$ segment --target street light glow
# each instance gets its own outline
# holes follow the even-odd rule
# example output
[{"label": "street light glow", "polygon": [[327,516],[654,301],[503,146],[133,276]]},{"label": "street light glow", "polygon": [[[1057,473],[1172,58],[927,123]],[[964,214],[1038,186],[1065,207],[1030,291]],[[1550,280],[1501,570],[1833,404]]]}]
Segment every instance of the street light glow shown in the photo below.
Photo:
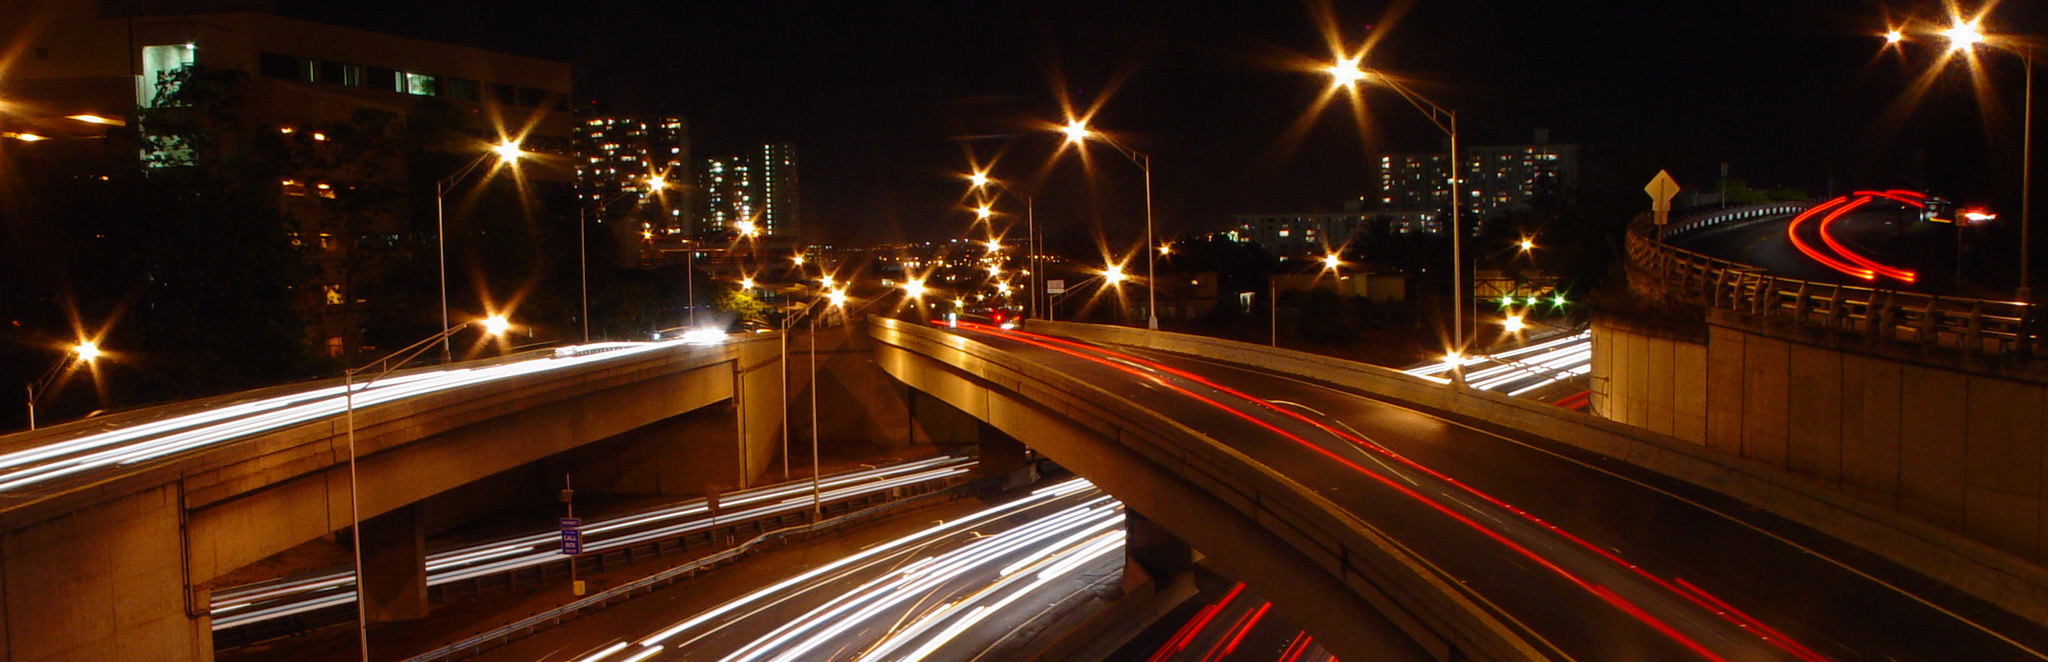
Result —
[{"label": "street light glow", "polygon": [[914,299],[921,298],[925,291],[925,283],[921,280],[908,280],[902,286],[906,295]]},{"label": "street light glow", "polygon": [[742,290],[750,290],[754,289],[755,282],[753,278],[748,277],[742,279],[740,283]]},{"label": "street light glow", "polygon": [[1341,257],[1335,254],[1328,254],[1322,260],[1323,264],[1326,269],[1334,270],[1340,267],[1341,263]]},{"label": "street light glow", "polygon": [[1163,244],[1158,248],[1160,256],[1171,256],[1172,248],[1170,244]]},{"label": "street light glow", "polygon": [[990,179],[985,172],[975,172],[969,175],[969,180],[972,186],[977,189],[985,187],[989,183]]},{"label": "street light glow", "polygon": [[1897,29],[1892,29],[1887,31],[1884,35],[1887,44],[1898,44],[1903,41],[1904,37],[1903,32]]},{"label": "street light glow", "polygon": [[734,228],[741,236],[750,238],[758,235],[758,227],[754,222],[746,220],[734,222]]},{"label": "street light glow", "polygon": [[500,143],[492,147],[492,151],[496,152],[503,161],[512,161],[516,160],[524,154],[521,149],[520,142],[508,140]]},{"label": "street light glow", "polygon": [[21,141],[26,142],[34,142],[48,139],[45,137],[37,134],[29,133],[14,133],[8,135]]},{"label": "street light glow", "polygon": [[1950,42],[1950,51],[1967,50],[1976,44],[1984,42],[1985,38],[1974,21],[1965,23],[1959,20],[1951,28],[1940,33]]},{"label": "street light glow", "polygon": [[792,256],[793,264],[797,266],[802,266],[805,262],[805,258],[802,254]]},{"label": "street light glow", "polygon": [[90,362],[101,356],[102,352],[94,341],[82,341],[72,349],[80,361]]},{"label": "street light glow", "polygon": [[1111,265],[1104,270],[1101,277],[1108,283],[1112,285],[1120,284],[1126,277],[1119,265]]},{"label": "street light glow", "polygon": [[667,184],[666,178],[662,175],[658,174],[651,174],[646,179],[647,185],[650,190],[662,190],[666,188]]},{"label": "street light glow", "polygon": [[483,320],[484,329],[487,335],[494,336],[502,336],[509,330],[510,324],[508,320],[502,315],[492,315]]},{"label": "street light glow", "polygon": [[1519,249],[1525,252],[1533,250],[1535,246],[1532,239],[1524,238],[1519,243]]},{"label": "street light glow", "polygon": [[1350,87],[1367,77],[1366,73],[1359,66],[1359,58],[1340,60],[1324,70],[1332,76],[1333,87]]},{"label": "street light glow", "polygon": [[991,239],[986,242],[987,250],[991,253],[1001,252],[1002,247],[999,239]]},{"label": "street light glow", "polygon": [[89,114],[79,114],[66,117],[66,118],[88,123],[104,125],[122,126],[126,123],[120,120],[106,117]]},{"label": "street light glow", "polygon": [[992,210],[990,206],[986,205],[977,206],[976,214],[978,219],[986,220],[992,217]]},{"label": "street light glow", "polygon": [[1067,143],[1079,144],[1086,140],[1090,132],[1084,123],[1079,121],[1071,121],[1059,130],[1066,136]]},{"label": "street light glow", "polygon": [[834,289],[827,296],[831,306],[843,306],[848,297],[844,289]]},{"label": "street light glow", "polygon": [[1503,319],[1502,325],[1504,330],[1511,333],[1519,333],[1524,329],[1525,325],[1524,320],[1522,315],[1510,315]]}]

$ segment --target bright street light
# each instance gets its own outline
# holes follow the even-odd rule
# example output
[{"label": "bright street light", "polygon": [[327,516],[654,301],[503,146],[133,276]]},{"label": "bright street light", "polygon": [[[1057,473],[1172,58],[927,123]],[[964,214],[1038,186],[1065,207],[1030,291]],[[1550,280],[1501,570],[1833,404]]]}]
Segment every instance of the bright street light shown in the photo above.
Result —
[{"label": "bright street light", "polygon": [[1504,331],[1511,333],[1519,333],[1524,329],[1525,325],[1524,319],[1522,315],[1510,315],[1503,319],[1502,324]]},{"label": "bright street light", "polygon": [[493,151],[498,154],[502,161],[513,161],[521,157],[524,153],[519,142],[507,140],[500,143],[492,147]]},{"label": "bright street light", "polygon": [[[1984,42],[1985,38],[1975,22],[1966,22],[1958,21],[1950,28],[1939,33],[1948,40],[1950,44],[1949,51],[1955,51],[1967,50],[1976,44]],[[1887,35],[1888,41],[1891,35]]]},{"label": "bright street light", "polygon": [[1519,248],[1523,251],[1531,251],[1535,246],[1532,239],[1524,238],[1519,243]]},{"label": "bright street light", "polygon": [[510,322],[502,315],[491,315],[482,321],[485,333],[492,336],[503,336],[510,330]]},{"label": "bright street light", "polygon": [[1123,272],[1120,266],[1113,265],[1106,268],[1102,273],[1102,277],[1104,281],[1112,285],[1120,285],[1127,277]]},{"label": "bright street light", "polygon": [[1359,59],[1354,58],[1346,60],[1340,60],[1324,70],[1331,75],[1334,87],[1351,87],[1368,76],[1359,66]]},{"label": "bright street light", "polygon": [[844,289],[837,289],[831,291],[828,295],[829,305],[836,306],[843,306],[847,300],[848,296]]},{"label": "bright street light", "polygon": [[977,219],[986,220],[991,218],[993,212],[990,206],[986,205],[982,205],[976,208]]},{"label": "bright street light", "polygon": [[1904,35],[1902,31],[1896,29],[1892,29],[1887,31],[1884,35],[1887,44],[1897,44],[1903,41]]},{"label": "bright street light", "polygon": [[1340,267],[1342,262],[1340,256],[1333,254],[1328,254],[1322,260],[1323,264],[1326,269],[1334,270]]},{"label": "bright street light", "polygon": [[754,222],[743,220],[734,223],[734,227],[740,236],[751,238],[757,236],[758,232],[758,227]]},{"label": "bright street light", "polygon": [[1161,256],[1171,256],[1172,248],[1170,244],[1163,244],[1157,248]]},{"label": "bright street light", "polygon": [[972,186],[977,189],[985,187],[989,183],[990,179],[985,172],[974,172],[969,176],[969,180]]},{"label": "bright street light", "polygon": [[908,280],[901,286],[908,297],[915,299],[921,298],[925,291],[925,283],[921,280]]},{"label": "bright street light", "polygon": [[740,283],[742,290],[750,290],[754,289],[755,282],[753,278],[748,277],[742,279]]},{"label": "bright street light", "polygon": [[795,266],[802,266],[805,262],[805,257],[799,254],[792,257],[792,261]]},{"label": "bright street light", "polygon": [[96,343],[92,341],[83,341],[74,347],[73,351],[79,360],[90,362],[102,355],[102,351],[98,348]]},{"label": "bright street light", "polygon": [[1001,251],[1002,247],[1000,240],[995,239],[991,239],[986,242],[987,251],[991,253],[997,253]]},{"label": "bright street light", "polygon": [[1084,123],[1077,121],[1071,121],[1059,129],[1066,137],[1067,142],[1075,144],[1079,144],[1086,140],[1090,132]]}]

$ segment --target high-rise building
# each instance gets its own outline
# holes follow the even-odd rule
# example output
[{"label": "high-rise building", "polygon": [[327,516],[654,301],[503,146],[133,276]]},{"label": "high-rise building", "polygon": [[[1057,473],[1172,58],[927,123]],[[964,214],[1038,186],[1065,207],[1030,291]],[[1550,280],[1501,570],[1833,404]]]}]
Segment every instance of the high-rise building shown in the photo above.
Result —
[{"label": "high-rise building", "polygon": [[1444,230],[1440,212],[1429,211],[1363,211],[1354,209],[1341,212],[1236,215],[1237,227],[1223,235],[1234,241],[1257,243],[1274,255],[1289,256],[1320,255],[1339,250],[1365,240],[1366,236],[1376,231],[1397,235],[1416,234],[1441,234]]},{"label": "high-rise building", "polygon": [[697,176],[699,203],[695,234],[714,234],[738,231],[741,223],[752,223],[757,232],[768,235],[795,236],[803,233],[798,203],[799,197],[798,161],[795,146],[788,144],[768,144],[739,155],[706,157],[699,165]]},{"label": "high-rise building", "polygon": [[[1480,221],[1514,209],[1536,195],[1561,192],[1577,186],[1579,146],[1571,144],[1548,144],[1546,131],[1538,131],[1533,144],[1469,147],[1459,152],[1461,212],[1472,221],[1470,226],[1476,234]],[[1449,155],[1445,153],[1382,154],[1379,160],[1378,194],[1372,201],[1380,210],[1448,210],[1450,204]]]},{"label": "high-rise building", "polygon": [[[85,147],[109,125],[132,124],[186,71],[236,71],[246,75],[235,98],[239,130],[281,136],[316,153],[330,145],[326,127],[345,124],[362,111],[385,111],[403,118],[424,107],[451,110],[483,159],[489,144],[516,137],[525,151],[565,153],[569,147],[571,70],[563,63],[238,9],[264,3],[195,0],[171,3],[122,3],[31,0],[0,4],[0,38],[19,49],[1,79],[0,136],[29,136]],[[307,249],[308,281],[296,287],[313,336],[335,357],[359,341],[361,314],[352,321],[345,311],[377,305],[369,294],[386,274],[351,258],[346,232],[364,244],[399,245],[433,240],[419,233],[435,224],[408,217],[407,211],[343,212],[340,207],[352,193],[327,178],[349,176],[347,167],[322,171],[277,171],[277,204],[297,221],[290,240]],[[179,165],[178,148],[159,145],[133,165]],[[565,181],[567,171],[535,167],[522,170],[530,186]],[[386,163],[349,164],[355,170],[404,168],[400,159]],[[137,158],[132,151],[108,159]]]},{"label": "high-rise building", "polygon": [[687,234],[691,226],[690,145],[687,119],[679,116],[593,116],[580,119],[576,128],[576,181],[579,203],[590,216],[592,227],[604,229],[618,244],[621,265],[638,264],[640,244],[657,236]]}]

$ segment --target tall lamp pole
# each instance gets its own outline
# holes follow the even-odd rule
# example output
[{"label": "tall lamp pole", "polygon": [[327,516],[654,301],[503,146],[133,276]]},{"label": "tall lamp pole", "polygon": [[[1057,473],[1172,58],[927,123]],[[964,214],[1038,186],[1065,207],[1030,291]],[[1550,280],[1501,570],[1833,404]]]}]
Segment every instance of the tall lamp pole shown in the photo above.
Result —
[{"label": "tall lamp pole", "polygon": [[[518,141],[504,141],[491,147],[490,152],[479,157],[448,177],[437,181],[435,197],[436,206],[437,250],[439,279],[441,324],[445,330],[449,327],[448,296],[446,273],[445,196],[447,192],[484,162],[495,155],[501,163],[513,163],[524,154]],[[452,360],[452,347],[445,335],[441,338],[444,362]]]},{"label": "tall lamp pole", "polygon": [[[1351,88],[1361,81],[1374,82],[1393,90],[1420,112],[1434,125],[1449,137],[1449,154],[1450,230],[1452,250],[1454,353],[1462,354],[1465,349],[1463,319],[1463,300],[1468,294],[1464,289],[1460,211],[1463,201],[1460,195],[1461,171],[1458,153],[1458,132],[1456,114],[1407,88],[1396,79],[1380,72],[1359,67],[1359,58],[1339,60],[1325,71],[1331,75],[1334,87]],[[1452,383],[1462,383],[1462,371],[1454,359],[1452,373]]]},{"label": "tall lamp pole", "polygon": [[[345,419],[347,435],[347,459],[349,482],[349,501],[351,520],[351,536],[356,609],[358,618],[358,638],[362,661],[370,662],[370,655],[367,634],[367,610],[364,592],[360,526],[362,522],[358,493],[357,451],[353,399],[357,390],[366,390],[376,381],[405,365],[438,342],[445,344],[456,333],[473,325],[480,325],[488,336],[500,336],[509,330],[509,323],[503,316],[492,316],[485,319],[445,328],[440,332],[368,364],[344,371]],[[358,385],[355,380],[358,375],[375,370],[375,373]]]},{"label": "tall lamp pole", "polygon": [[27,395],[26,404],[28,416],[28,430],[35,430],[37,426],[36,411],[36,402],[49,391],[60,376],[81,363],[91,363],[103,353],[94,341],[82,341],[73,347],[36,381],[27,385]]},{"label": "tall lamp pole", "polygon": [[1149,155],[1128,147],[1099,132],[1091,131],[1083,121],[1074,120],[1060,129],[1069,143],[1079,145],[1092,137],[1108,145],[1140,167],[1144,175],[1146,235],[1144,251],[1147,257],[1148,320],[1146,328],[1154,330],[1159,329],[1156,311],[1156,282],[1154,224],[1152,190],[1152,174]]}]

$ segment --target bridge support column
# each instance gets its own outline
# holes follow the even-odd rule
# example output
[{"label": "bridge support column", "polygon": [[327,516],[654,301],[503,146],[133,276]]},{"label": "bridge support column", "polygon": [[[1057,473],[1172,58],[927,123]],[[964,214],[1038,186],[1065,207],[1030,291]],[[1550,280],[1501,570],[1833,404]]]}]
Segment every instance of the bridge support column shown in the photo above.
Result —
[{"label": "bridge support column", "polygon": [[1038,477],[1036,465],[1030,462],[1029,452],[1023,443],[1000,432],[984,423],[975,422],[979,441],[979,456],[978,474],[985,476],[1003,476],[1005,489],[1019,487],[1036,481]]},{"label": "bridge support column", "polygon": [[1126,549],[1126,566],[1120,586],[1127,593],[1148,581],[1163,585],[1177,575],[1192,570],[1194,558],[1192,547],[1150,519],[1127,507],[1125,511]]},{"label": "bridge support column", "polygon": [[424,529],[419,506],[414,504],[365,520],[361,525],[361,546],[363,594],[365,612],[370,622],[394,622],[420,619],[428,615],[425,562]]},{"label": "bridge support column", "polygon": [[109,660],[208,660],[212,658],[210,623],[203,610],[204,593],[188,590],[181,554],[184,550],[179,486],[173,484],[134,494],[0,533],[0,660],[31,660],[57,662]]}]

